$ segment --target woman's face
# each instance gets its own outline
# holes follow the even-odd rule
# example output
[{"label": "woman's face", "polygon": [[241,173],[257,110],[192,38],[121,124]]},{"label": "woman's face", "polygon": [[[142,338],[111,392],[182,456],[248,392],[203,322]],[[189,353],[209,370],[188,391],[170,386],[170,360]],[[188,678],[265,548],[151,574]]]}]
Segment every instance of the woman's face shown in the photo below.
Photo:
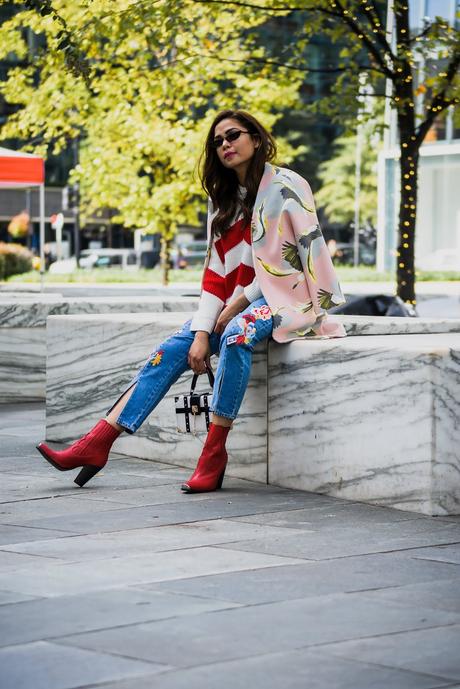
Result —
[{"label": "woman's face", "polygon": [[[223,120],[216,125],[214,132],[214,139],[224,139],[222,144],[216,149],[218,157],[223,166],[236,172],[240,183],[243,183],[246,171],[259,143],[247,132],[247,128],[236,119],[229,118]],[[236,131],[242,132],[236,140],[229,141],[223,137]]]}]

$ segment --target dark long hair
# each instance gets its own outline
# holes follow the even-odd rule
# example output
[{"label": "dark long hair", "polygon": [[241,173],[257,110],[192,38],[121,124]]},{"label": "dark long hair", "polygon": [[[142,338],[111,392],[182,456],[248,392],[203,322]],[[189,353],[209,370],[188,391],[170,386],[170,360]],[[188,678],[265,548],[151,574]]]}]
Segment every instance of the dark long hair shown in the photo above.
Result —
[{"label": "dark long hair", "polygon": [[[218,113],[211,126],[207,136],[204,149],[200,159],[200,176],[203,189],[210,198],[214,207],[218,212],[212,223],[212,235],[221,235],[227,230],[240,206],[245,223],[250,221],[259,185],[264,171],[265,163],[274,159],[277,151],[275,141],[271,135],[255,117],[243,110],[226,110]],[[239,198],[238,191],[239,183],[235,171],[224,167],[218,158],[217,151],[212,145],[215,134],[215,128],[220,121],[231,118],[238,121],[251,135],[259,144],[249,164],[245,179],[246,195],[243,199]]]}]

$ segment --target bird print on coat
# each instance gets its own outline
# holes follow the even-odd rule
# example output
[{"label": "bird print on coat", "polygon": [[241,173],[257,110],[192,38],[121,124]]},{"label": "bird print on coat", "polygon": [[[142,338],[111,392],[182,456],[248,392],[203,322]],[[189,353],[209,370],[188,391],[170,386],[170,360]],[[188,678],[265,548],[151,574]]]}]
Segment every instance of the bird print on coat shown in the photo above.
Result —
[{"label": "bird print on coat", "polygon": [[261,290],[273,315],[273,338],[279,342],[287,342],[295,339],[317,337],[342,337],[347,334],[340,322],[327,319],[326,310],[345,302],[316,214],[313,196],[307,181],[293,171],[267,164],[258,191],[254,207],[251,229],[255,272]]}]

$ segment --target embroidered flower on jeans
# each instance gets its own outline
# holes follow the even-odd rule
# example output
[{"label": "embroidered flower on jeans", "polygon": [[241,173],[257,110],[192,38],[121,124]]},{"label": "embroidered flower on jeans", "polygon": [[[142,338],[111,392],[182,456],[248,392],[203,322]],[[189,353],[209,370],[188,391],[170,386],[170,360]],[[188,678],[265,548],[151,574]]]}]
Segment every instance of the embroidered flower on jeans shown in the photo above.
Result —
[{"label": "embroidered flower on jeans", "polygon": [[152,366],[156,366],[160,364],[161,362],[164,351],[163,350],[159,350],[155,352],[154,352],[150,361],[150,362]]},{"label": "embroidered flower on jeans", "polygon": [[251,311],[252,315],[253,313],[255,317],[257,319],[265,320],[269,320],[272,316],[271,310],[270,309],[268,305],[263,305],[260,307],[254,307]]},{"label": "embroidered flower on jeans", "polygon": [[235,344],[249,344],[254,338],[256,334],[255,318],[249,314],[245,314],[240,318],[238,320],[238,324],[241,329],[240,333],[236,337]]}]

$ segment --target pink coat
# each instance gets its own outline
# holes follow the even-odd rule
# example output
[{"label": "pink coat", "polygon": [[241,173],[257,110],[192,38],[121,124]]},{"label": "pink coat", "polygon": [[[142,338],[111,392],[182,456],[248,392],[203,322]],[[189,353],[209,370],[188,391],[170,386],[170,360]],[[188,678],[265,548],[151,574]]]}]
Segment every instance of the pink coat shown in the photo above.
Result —
[{"label": "pink coat", "polygon": [[254,267],[260,287],[274,318],[273,339],[279,342],[288,342],[294,339],[344,337],[346,333],[342,325],[327,319],[326,310],[345,302],[327,246],[318,223],[312,192],[308,182],[295,172],[266,163],[255,202],[251,226]]}]

